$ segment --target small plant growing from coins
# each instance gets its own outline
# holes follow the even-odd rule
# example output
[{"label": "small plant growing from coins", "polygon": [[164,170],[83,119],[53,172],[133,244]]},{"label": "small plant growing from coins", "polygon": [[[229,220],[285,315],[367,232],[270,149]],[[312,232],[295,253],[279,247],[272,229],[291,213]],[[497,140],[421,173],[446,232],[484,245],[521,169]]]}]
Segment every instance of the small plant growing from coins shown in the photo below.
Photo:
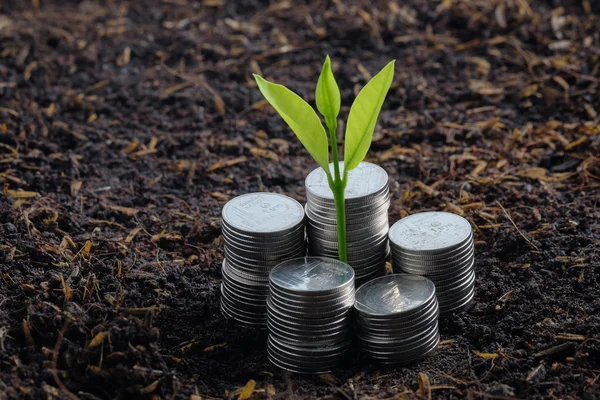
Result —
[{"label": "small plant growing from coins", "polygon": [[327,56],[316,86],[316,103],[318,111],[323,115],[329,133],[333,171],[329,168],[329,146],[327,135],[319,117],[313,108],[299,96],[284,86],[270,82],[258,75],[254,74],[255,79],[262,94],[289,126],[309,153],[326,173],[329,186],[333,193],[336,212],[338,247],[338,256],[341,261],[347,261],[345,193],[348,177],[348,172],[357,167],[364,159],[369,149],[376,124],[381,108],[394,76],[394,60],[389,63],[363,87],[352,104],[347,120],[344,144],[344,156],[343,171],[340,170],[337,139],[338,117],[341,105],[341,95],[332,71],[330,58]]}]

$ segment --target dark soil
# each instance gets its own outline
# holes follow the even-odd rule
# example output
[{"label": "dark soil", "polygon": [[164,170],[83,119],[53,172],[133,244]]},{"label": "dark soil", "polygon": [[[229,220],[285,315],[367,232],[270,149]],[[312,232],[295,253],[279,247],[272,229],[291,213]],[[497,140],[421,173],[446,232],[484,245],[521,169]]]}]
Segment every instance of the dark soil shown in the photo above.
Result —
[{"label": "dark soil", "polygon": [[[250,379],[256,380],[255,398],[399,399],[404,398],[600,398],[600,84],[600,8],[597,1],[458,0],[401,2],[165,0],[95,1],[5,0],[0,3],[0,182],[4,187],[0,202],[0,398],[123,399],[137,398],[178,399],[235,398]],[[277,115],[264,102],[250,75],[254,72],[287,85],[312,102],[316,79],[326,53],[334,59],[334,71],[343,90],[344,120],[353,98],[369,77],[395,57],[396,77],[385,104],[369,157],[389,172],[394,196],[389,220],[423,210],[447,210],[466,216],[476,229],[477,296],[471,309],[442,322],[443,343],[435,356],[411,368],[379,369],[356,351],[346,367],[328,376],[304,377],[286,374],[271,366],[265,356],[265,335],[223,320],[219,310],[220,265],[223,258],[219,211],[229,197],[264,189],[304,199],[303,178],[315,165]]]}]

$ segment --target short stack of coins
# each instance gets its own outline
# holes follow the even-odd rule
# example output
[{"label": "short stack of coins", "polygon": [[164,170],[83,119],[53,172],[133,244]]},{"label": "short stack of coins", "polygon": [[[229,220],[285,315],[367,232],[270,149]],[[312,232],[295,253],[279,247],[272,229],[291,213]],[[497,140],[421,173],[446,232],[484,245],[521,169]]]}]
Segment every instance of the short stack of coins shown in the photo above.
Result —
[{"label": "short stack of coins", "polygon": [[[388,234],[388,210],[390,202],[388,175],[381,167],[367,162],[363,162],[349,173],[345,193],[347,248],[348,263],[355,269],[357,285],[385,273],[385,264],[389,255]],[[336,212],[333,194],[329,187],[327,177],[323,168],[318,168],[308,175],[305,182],[307,201],[306,205],[308,250],[310,255],[338,258],[338,242]],[[333,174],[333,163],[329,166]],[[343,169],[342,162],[339,169]]]},{"label": "short stack of coins", "polygon": [[435,352],[440,340],[438,329],[438,317],[439,313],[435,286],[432,281],[424,277],[406,274],[393,274],[374,279],[364,284],[356,291],[355,312],[356,334],[362,349],[373,359],[383,364],[398,365],[406,365],[422,360]]},{"label": "short stack of coins", "polygon": [[351,330],[350,313],[355,299],[354,271],[349,265],[338,260],[315,257],[303,257],[282,262],[271,271],[269,287],[270,291],[267,306],[268,320],[267,324],[269,333],[267,349],[269,358],[273,364],[283,369],[298,373],[315,374],[328,372],[339,366],[344,359],[351,342]]},{"label": "short stack of coins", "polygon": [[435,283],[441,316],[449,315],[461,310],[471,303],[475,293],[474,246],[472,228],[469,222],[464,218],[454,214],[445,212],[425,212],[408,216],[395,223],[390,229],[389,236],[392,253],[392,261],[394,271],[426,276]]},{"label": "short stack of coins", "polygon": [[224,315],[248,326],[266,328],[267,311],[266,306],[268,291],[269,273],[281,261],[306,255],[304,224],[304,211],[302,205],[295,200],[281,194],[259,192],[243,195],[230,200],[222,209],[222,230],[224,241],[225,259],[222,266],[221,309]]}]

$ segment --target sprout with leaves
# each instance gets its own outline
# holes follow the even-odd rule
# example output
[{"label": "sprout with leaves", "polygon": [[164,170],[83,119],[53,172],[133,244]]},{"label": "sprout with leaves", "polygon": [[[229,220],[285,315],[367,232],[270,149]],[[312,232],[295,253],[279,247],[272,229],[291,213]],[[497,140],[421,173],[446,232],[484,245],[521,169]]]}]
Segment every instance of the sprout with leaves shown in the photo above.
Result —
[{"label": "sprout with leaves", "polygon": [[339,259],[347,262],[346,223],[345,200],[344,195],[349,171],[357,167],[367,154],[381,108],[394,76],[394,61],[390,62],[364,86],[352,104],[346,125],[343,170],[340,172],[337,138],[337,119],[341,105],[341,95],[332,71],[329,57],[326,57],[316,88],[316,107],[324,117],[329,133],[333,166],[332,172],[329,165],[329,146],[326,133],[319,117],[313,108],[299,96],[284,86],[270,82],[255,74],[255,79],[262,94],[289,126],[313,158],[325,171],[329,186],[333,192],[336,211]]}]

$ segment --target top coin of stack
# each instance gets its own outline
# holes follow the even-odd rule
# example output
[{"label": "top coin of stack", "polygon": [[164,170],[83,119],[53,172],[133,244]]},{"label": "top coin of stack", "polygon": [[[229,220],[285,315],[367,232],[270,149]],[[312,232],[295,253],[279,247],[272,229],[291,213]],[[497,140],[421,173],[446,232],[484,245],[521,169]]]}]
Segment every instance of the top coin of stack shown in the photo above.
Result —
[{"label": "top coin of stack", "polygon": [[305,257],[285,261],[274,268],[270,275],[268,307],[268,325],[269,335],[267,348],[269,359],[276,365],[284,369],[300,373],[322,373],[327,372],[338,366],[343,359],[350,345],[350,310],[354,303],[354,271],[348,264],[332,259],[313,257]]},{"label": "top coin of stack", "polygon": [[384,364],[404,365],[421,360],[434,352],[439,342],[438,323],[438,307],[435,286],[429,279],[421,276],[406,274],[393,274],[374,279],[362,285],[356,292],[355,308],[357,336],[363,350],[375,360]]},{"label": "top coin of stack", "polygon": [[268,280],[271,269],[284,260],[305,255],[304,212],[302,205],[295,200],[281,194],[259,192],[243,195],[230,200],[222,209],[222,231],[225,244],[225,258],[222,271],[223,279],[221,290],[221,309],[225,315],[247,325],[266,328],[266,301],[268,294]]},{"label": "top coin of stack", "polygon": [[[390,202],[388,175],[381,167],[362,161],[359,166],[349,172],[345,196],[347,230],[348,262],[355,270],[357,283],[362,283],[385,272],[385,263],[390,251],[387,238],[388,227],[388,210]],[[306,209],[309,255],[338,258],[338,243],[336,215],[334,197],[329,185],[325,171],[321,168],[317,168],[308,175],[305,182],[307,200]],[[340,169],[343,169],[343,162],[340,162]],[[332,172],[334,164],[329,164]]]},{"label": "top coin of stack", "polygon": [[475,292],[474,245],[472,229],[470,223],[465,219],[455,214],[444,212],[425,212],[411,215],[400,220],[391,227],[389,234],[394,271],[420,275],[425,275],[435,283],[441,315],[447,315],[464,308],[472,301]]}]

